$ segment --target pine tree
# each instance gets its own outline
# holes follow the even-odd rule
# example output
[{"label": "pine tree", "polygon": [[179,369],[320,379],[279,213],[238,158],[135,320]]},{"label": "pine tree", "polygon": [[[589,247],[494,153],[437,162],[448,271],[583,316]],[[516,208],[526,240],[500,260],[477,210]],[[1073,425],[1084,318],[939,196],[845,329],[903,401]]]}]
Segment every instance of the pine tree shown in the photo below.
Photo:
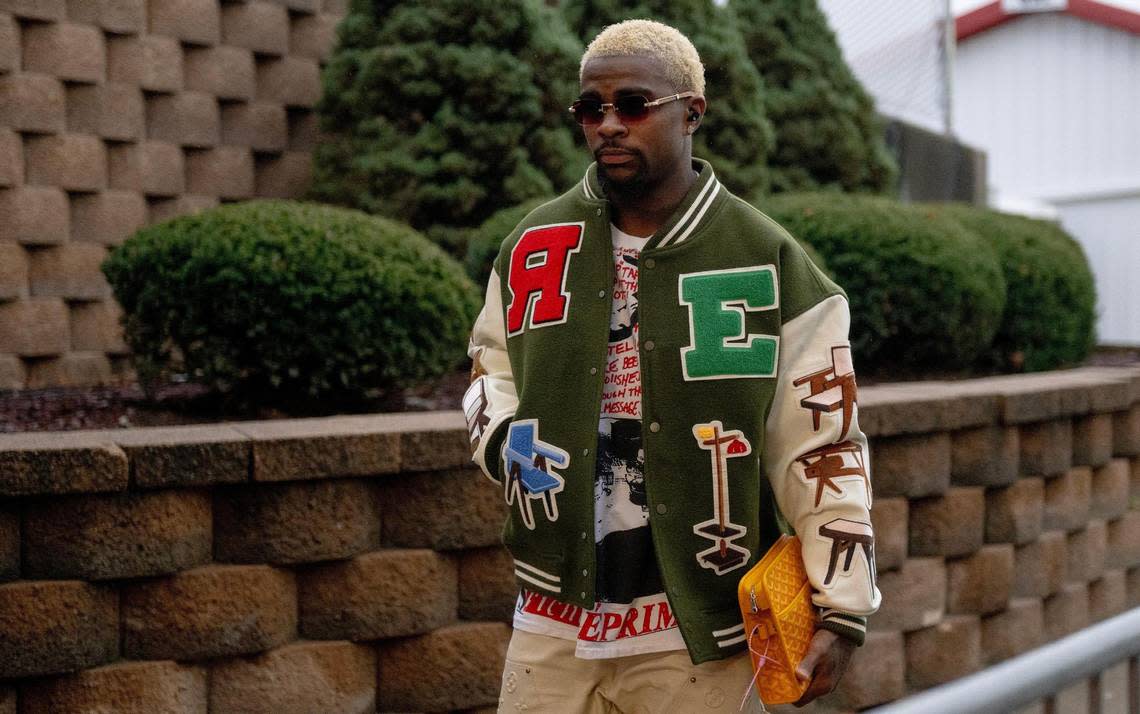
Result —
[{"label": "pine tree", "polygon": [[847,192],[885,192],[892,189],[898,169],[884,142],[882,129],[869,96],[847,66],[835,38],[815,0],[730,0],[729,7],[734,8],[749,57],[762,75],[767,89],[766,110],[776,130],[775,147],[770,158],[773,191],[792,191],[834,187]]},{"label": "pine tree", "polygon": [[764,93],[762,80],[748,57],[730,9],[717,7],[711,0],[641,0],[631,3],[618,0],[565,0],[561,7],[568,23],[586,45],[606,26],[627,19],[653,19],[675,27],[690,38],[705,64],[708,111],[694,138],[693,154],[712,163],[720,180],[731,190],[741,195],[749,195],[768,186],[767,156],[773,142],[773,131],[764,111]]},{"label": "pine tree", "polygon": [[476,226],[499,209],[563,190],[581,177],[589,157],[573,143],[576,127],[565,109],[577,94],[577,66],[582,49],[556,12],[535,0],[354,0],[338,31],[338,45],[323,75],[324,95],[318,107],[322,130],[329,137],[315,150],[312,198],[397,218],[440,239],[462,233],[456,228]]}]

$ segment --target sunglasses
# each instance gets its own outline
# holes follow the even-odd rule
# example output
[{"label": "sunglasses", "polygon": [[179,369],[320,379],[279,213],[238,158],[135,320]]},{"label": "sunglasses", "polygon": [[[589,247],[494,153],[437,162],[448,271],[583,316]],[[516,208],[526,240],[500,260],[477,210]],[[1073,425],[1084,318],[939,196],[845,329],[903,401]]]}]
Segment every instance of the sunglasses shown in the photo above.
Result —
[{"label": "sunglasses", "polygon": [[695,92],[689,91],[676,94],[651,101],[640,95],[628,95],[617,98],[614,103],[604,103],[596,99],[578,99],[568,108],[580,125],[589,126],[602,124],[606,111],[612,109],[623,123],[634,122],[645,119],[653,108],[680,99],[694,96]]}]

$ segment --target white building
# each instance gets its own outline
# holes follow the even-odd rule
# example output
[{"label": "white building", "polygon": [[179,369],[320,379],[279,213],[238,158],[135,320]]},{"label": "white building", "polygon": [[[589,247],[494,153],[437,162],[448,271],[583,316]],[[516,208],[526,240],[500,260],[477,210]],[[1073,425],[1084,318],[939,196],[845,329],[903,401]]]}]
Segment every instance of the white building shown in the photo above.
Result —
[{"label": "white building", "polygon": [[1053,216],[1082,243],[1096,277],[1099,300],[1098,338],[1101,343],[1140,345],[1140,52],[1140,12],[1091,0],[1008,0],[987,4],[957,17],[953,94],[953,130],[964,142],[987,151],[991,204],[998,208]]},{"label": "white building", "polygon": [[952,0],[956,15],[954,33],[945,32],[949,0],[879,0],[857,4],[846,0],[818,0],[836,32],[849,65],[875,98],[880,111],[956,136],[959,141],[987,153],[989,203],[998,209],[1056,219],[1081,242],[1095,274],[1099,299],[1098,338],[1102,344],[1140,345],[1140,0]]},{"label": "white building", "polygon": [[816,0],[834,32],[848,65],[867,91],[873,96],[879,113],[939,133],[946,132],[949,106],[947,48],[953,44],[953,30],[947,32],[943,21],[951,16],[947,0]]}]

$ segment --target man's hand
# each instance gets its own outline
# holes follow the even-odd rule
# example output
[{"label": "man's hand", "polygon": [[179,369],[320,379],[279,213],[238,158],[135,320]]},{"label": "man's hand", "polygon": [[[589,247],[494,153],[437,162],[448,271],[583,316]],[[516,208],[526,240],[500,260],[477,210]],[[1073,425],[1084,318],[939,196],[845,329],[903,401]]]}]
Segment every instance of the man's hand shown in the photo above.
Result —
[{"label": "man's hand", "polygon": [[850,658],[856,646],[854,642],[831,631],[822,629],[816,631],[806,654],[796,670],[796,677],[802,681],[811,679],[811,684],[800,699],[793,704],[798,707],[802,707],[820,696],[830,693],[838,684],[846,668]]}]

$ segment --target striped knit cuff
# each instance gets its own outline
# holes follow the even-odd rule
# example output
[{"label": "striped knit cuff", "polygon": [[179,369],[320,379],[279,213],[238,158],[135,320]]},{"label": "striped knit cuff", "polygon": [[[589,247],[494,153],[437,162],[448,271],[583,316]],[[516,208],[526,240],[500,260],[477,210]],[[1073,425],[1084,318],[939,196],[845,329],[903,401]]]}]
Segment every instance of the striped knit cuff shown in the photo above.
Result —
[{"label": "striped knit cuff", "polygon": [[479,466],[486,477],[496,484],[501,484],[501,480],[502,444],[505,439],[508,427],[513,417],[513,413],[505,413],[491,422],[483,433],[483,437],[477,447],[476,452],[472,460]]},{"label": "striped knit cuff", "polygon": [[821,614],[820,629],[829,630],[854,642],[857,646],[861,646],[865,641],[867,618],[831,609],[826,609]]}]

